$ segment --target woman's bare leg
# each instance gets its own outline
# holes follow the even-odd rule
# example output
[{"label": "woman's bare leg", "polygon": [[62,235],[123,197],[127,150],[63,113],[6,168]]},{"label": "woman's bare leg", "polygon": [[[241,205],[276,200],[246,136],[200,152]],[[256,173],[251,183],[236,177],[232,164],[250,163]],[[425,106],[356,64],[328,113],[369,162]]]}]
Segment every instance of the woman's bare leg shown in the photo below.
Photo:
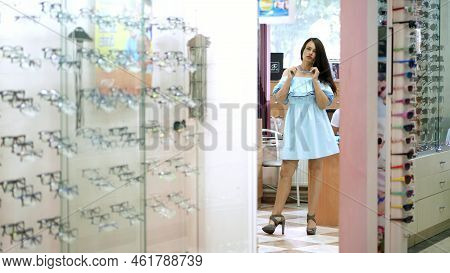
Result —
[{"label": "woman's bare leg", "polygon": [[283,160],[280,172],[280,175],[277,189],[275,202],[274,207],[272,211],[272,215],[276,215],[281,214],[284,207],[287,199],[291,190],[292,177],[296,169],[298,164],[298,160]]},{"label": "woman's bare leg", "polygon": [[[315,215],[317,208],[320,194],[323,182],[323,157],[318,159],[313,159],[308,161],[311,165],[309,177],[308,190],[312,193],[308,196],[310,196],[310,200],[308,200],[308,215]],[[308,228],[313,228],[317,225],[311,220],[307,222]]]}]

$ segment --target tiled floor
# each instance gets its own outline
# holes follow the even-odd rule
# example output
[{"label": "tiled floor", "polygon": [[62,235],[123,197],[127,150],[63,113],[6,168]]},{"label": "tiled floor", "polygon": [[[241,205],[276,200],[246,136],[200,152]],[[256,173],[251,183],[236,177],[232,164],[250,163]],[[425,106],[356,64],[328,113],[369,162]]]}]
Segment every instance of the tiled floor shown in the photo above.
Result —
[{"label": "tiled floor", "polygon": [[450,253],[450,229],[449,229],[427,240],[416,245],[408,250],[409,253]]},{"label": "tiled floor", "polygon": [[337,228],[324,227],[318,226],[316,235],[307,236],[306,231],[306,224],[307,204],[301,204],[301,207],[297,207],[296,204],[288,204],[283,212],[286,219],[286,224],[285,235],[281,235],[281,226],[279,226],[273,235],[268,235],[262,231],[262,227],[267,224],[270,215],[272,207],[263,205],[264,208],[258,210],[257,217],[257,227],[258,253],[337,253],[339,240]]}]

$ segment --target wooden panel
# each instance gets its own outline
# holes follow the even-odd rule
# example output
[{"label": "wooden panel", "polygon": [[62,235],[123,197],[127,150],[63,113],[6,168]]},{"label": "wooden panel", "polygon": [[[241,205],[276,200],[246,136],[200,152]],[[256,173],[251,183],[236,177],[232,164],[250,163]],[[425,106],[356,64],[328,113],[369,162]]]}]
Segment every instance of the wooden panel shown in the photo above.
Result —
[{"label": "wooden panel", "polygon": [[[324,158],[324,163],[323,184],[319,199],[318,207],[316,212],[316,216],[317,224],[321,226],[339,226],[339,154],[337,154]],[[308,190],[308,200],[310,200],[311,190]],[[309,175],[311,172],[310,167],[309,169]],[[311,180],[309,178],[309,186]],[[311,189],[311,186],[308,187]]]}]

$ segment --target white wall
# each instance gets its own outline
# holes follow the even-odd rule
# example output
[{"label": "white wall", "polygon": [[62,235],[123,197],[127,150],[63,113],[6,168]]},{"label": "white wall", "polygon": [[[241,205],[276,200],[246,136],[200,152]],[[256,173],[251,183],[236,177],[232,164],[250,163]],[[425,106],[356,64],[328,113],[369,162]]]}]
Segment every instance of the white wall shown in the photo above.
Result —
[{"label": "white wall", "polygon": [[[232,118],[227,116],[225,107],[218,108],[218,117],[214,118],[209,112],[205,122],[217,130],[216,135],[205,129],[205,140],[216,138],[218,143],[217,148],[203,153],[205,165],[205,169],[203,184],[200,189],[200,205],[201,209],[199,229],[199,235],[200,251],[211,252],[249,252],[256,251],[256,176],[256,150],[248,151],[241,146],[243,140],[250,145],[256,148],[257,88],[257,1],[249,0],[245,1],[239,0],[220,1],[202,0],[183,0],[182,4],[186,20],[199,28],[200,33],[210,37],[211,45],[208,51],[208,103],[218,107],[224,103],[235,103],[237,108],[232,111]],[[231,147],[227,149],[227,142]]]}]

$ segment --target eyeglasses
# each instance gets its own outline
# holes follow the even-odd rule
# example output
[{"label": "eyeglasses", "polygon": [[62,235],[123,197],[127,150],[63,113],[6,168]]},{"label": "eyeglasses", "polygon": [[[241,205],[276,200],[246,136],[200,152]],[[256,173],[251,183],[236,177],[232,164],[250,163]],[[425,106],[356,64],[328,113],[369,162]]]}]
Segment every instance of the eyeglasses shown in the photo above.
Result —
[{"label": "eyeglasses", "polygon": [[60,94],[58,91],[54,90],[47,90],[43,89],[45,90],[41,90],[38,94],[40,98],[45,100],[49,102],[52,106],[56,106],[60,112],[64,113],[71,116],[75,114],[77,109],[76,104]]},{"label": "eyeglasses", "polygon": [[412,181],[414,181],[414,175],[405,175],[405,176],[394,178],[391,179],[392,182],[403,182],[407,184],[408,184]]},{"label": "eyeglasses", "polygon": [[425,87],[420,86],[420,89],[418,86],[418,90],[423,92],[436,91],[439,93],[443,92],[444,86],[423,86]]},{"label": "eyeglasses", "polygon": [[17,58],[24,55],[24,50],[22,46],[15,46],[4,45],[0,46],[0,53],[2,57],[12,59]]},{"label": "eyeglasses", "polygon": [[[40,192],[33,192],[31,193],[23,193],[18,196],[15,196],[16,199],[20,199],[22,207],[29,206],[33,206],[37,203],[35,202],[41,202],[42,200],[42,193]],[[24,192],[27,192],[29,190],[24,190]]]},{"label": "eyeglasses", "polygon": [[117,175],[120,181],[127,181],[127,180],[132,178],[135,174],[133,171],[128,171],[130,172],[123,172]]},{"label": "eyeglasses", "polygon": [[115,166],[109,168],[109,174],[118,175],[129,172],[129,165],[127,164],[123,165],[119,165]]},{"label": "eyeglasses", "polygon": [[56,234],[55,237],[60,239],[62,242],[69,243],[69,244],[76,240],[76,239],[78,236],[78,229],[74,228],[75,229],[70,229],[68,225],[63,225]]},{"label": "eyeglasses", "polygon": [[0,185],[4,193],[11,193],[11,194],[15,191],[13,190],[19,189],[26,186],[26,180],[23,176],[22,178],[7,180],[0,181]]},{"label": "eyeglasses", "polygon": [[162,70],[167,72],[172,73],[176,72],[179,67],[182,67],[190,72],[196,72],[196,66],[192,62],[185,58],[183,53],[179,51],[168,51],[163,53],[155,52],[150,58],[154,65],[156,65],[162,69]]},{"label": "eyeglasses", "polygon": [[398,125],[392,126],[392,129],[402,129],[406,131],[407,132],[411,132],[415,126],[414,124],[408,124],[404,125]]},{"label": "eyeglasses", "polygon": [[437,62],[442,62],[444,61],[443,56],[428,54],[429,53],[435,51],[441,50],[443,49],[442,46],[431,45],[427,45],[425,46],[424,47],[424,51],[423,49],[422,54],[418,54],[417,58],[419,62],[420,61]]},{"label": "eyeglasses", "polygon": [[433,104],[437,102],[440,103],[444,102],[443,101],[443,96],[431,97],[426,96],[422,97],[423,96],[419,96],[416,98],[418,103],[428,104],[429,103]]},{"label": "eyeglasses", "polygon": [[71,200],[75,197],[79,195],[78,188],[78,186],[76,185],[70,186],[63,182],[61,182],[58,187],[56,192],[59,197],[69,200]]},{"label": "eyeglasses", "polygon": [[2,236],[8,235],[12,237],[14,233],[15,234],[16,234],[21,231],[25,230],[25,225],[24,221],[19,221],[21,222],[17,222],[8,224],[1,225],[2,232]]},{"label": "eyeglasses", "polygon": [[406,111],[408,112],[400,113],[393,113],[392,116],[397,117],[401,117],[405,119],[412,119],[414,116],[414,111]]},{"label": "eyeglasses", "polygon": [[95,207],[91,209],[85,209],[85,208],[80,210],[81,217],[87,219],[91,218],[92,217],[100,214],[101,210],[101,208],[99,207]]},{"label": "eyeglasses", "polygon": [[176,214],[174,210],[169,208],[161,201],[159,196],[157,195],[156,195],[146,199],[146,206],[152,208],[154,212],[158,213],[160,215],[165,218],[169,219],[173,218]]},{"label": "eyeglasses", "polygon": [[82,172],[82,177],[89,179],[99,178],[100,177],[100,173],[99,169],[93,169],[89,168],[87,169],[83,169]]},{"label": "eyeglasses", "polygon": [[97,225],[105,222],[111,218],[111,215],[108,213],[104,213],[106,214],[96,215],[89,217],[89,220],[91,220],[91,224],[97,224]]},{"label": "eyeglasses", "polygon": [[40,220],[37,221],[39,225],[39,229],[48,229],[49,233],[50,234],[54,234],[58,232],[61,226],[61,217],[57,216],[58,217],[40,219]]},{"label": "eyeglasses", "polygon": [[24,135],[19,135],[15,136],[5,136],[1,137],[1,142],[0,147],[6,147],[11,148],[16,144],[24,143],[26,138],[26,136]]},{"label": "eyeglasses", "polygon": [[437,121],[441,122],[443,121],[443,117],[434,117],[428,118],[430,117],[423,117],[425,118],[420,118],[419,121],[423,124],[430,123],[439,122]]},{"label": "eyeglasses", "polygon": [[91,63],[96,65],[104,71],[108,73],[110,73],[114,70],[115,66],[114,64],[96,50],[95,50],[83,48],[78,50],[78,53],[84,58],[90,61]]},{"label": "eyeglasses", "polygon": [[116,230],[120,227],[119,226],[116,222],[112,221],[111,222],[103,223],[103,222],[98,225],[98,228],[99,232],[107,232]]},{"label": "eyeglasses", "polygon": [[128,200],[124,202],[110,205],[111,211],[111,212],[116,213],[120,213],[125,211],[129,209],[130,208]]},{"label": "eyeglasses", "polygon": [[410,170],[413,165],[413,163],[411,162],[406,162],[406,163],[398,165],[391,166],[391,169],[404,169],[406,171]]},{"label": "eyeglasses", "polygon": [[436,106],[431,108],[417,108],[416,110],[417,114],[425,114],[425,115],[429,113],[435,114],[437,110]]},{"label": "eyeglasses", "polygon": [[427,28],[433,31],[438,29],[438,24],[434,23],[423,22],[422,25],[422,27]]},{"label": "eyeglasses", "polygon": [[183,209],[188,213],[192,213],[198,210],[196,206],[193,204],[189,203],[189,199],[182,196],[180,192],[174,192],[176,193],[171,193],[167,195],[168,199],[172,202],[178,206],[182,209]]}]

